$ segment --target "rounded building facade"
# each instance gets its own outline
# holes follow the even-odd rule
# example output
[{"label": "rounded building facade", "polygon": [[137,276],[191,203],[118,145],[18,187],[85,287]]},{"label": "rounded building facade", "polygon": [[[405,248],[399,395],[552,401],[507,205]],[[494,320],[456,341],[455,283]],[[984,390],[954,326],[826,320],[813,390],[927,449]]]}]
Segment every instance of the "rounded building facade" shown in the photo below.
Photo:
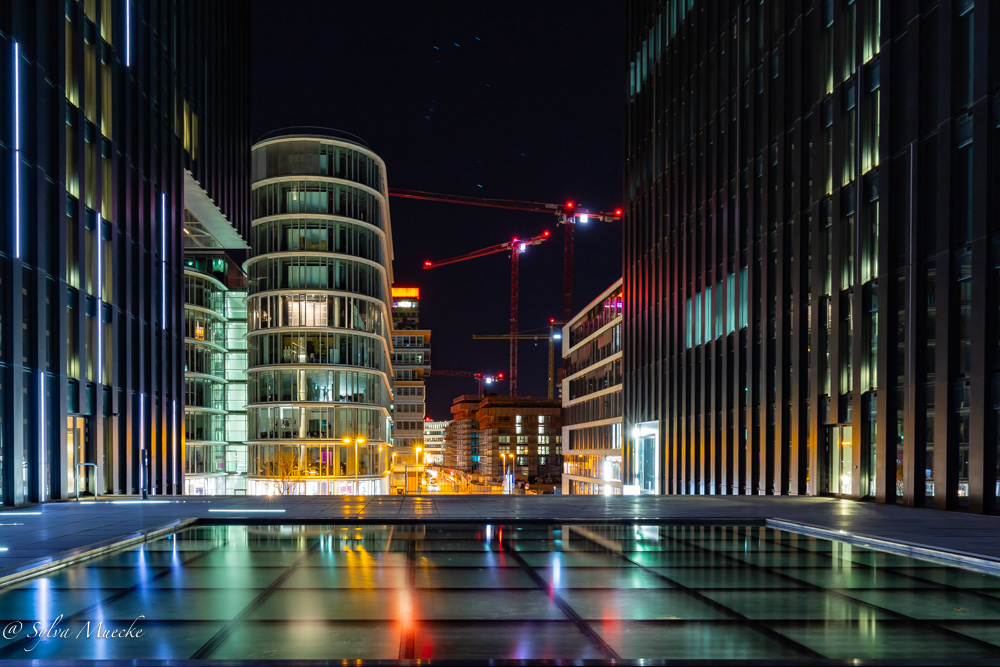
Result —
[{"label": "rounded building facade", "polygon": [[245,265],[248,281],[248,494],[387,494],[391,440],[390,296],[392,245],[384,163],[376,154],[353,140],[311,134],[268,138],[254,145],[252,160],[252,257]]}]

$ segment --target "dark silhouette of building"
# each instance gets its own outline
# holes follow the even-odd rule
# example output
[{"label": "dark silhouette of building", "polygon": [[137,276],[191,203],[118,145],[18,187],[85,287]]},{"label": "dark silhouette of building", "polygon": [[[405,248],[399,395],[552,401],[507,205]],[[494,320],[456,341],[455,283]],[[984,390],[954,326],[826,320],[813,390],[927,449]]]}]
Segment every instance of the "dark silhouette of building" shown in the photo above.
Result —
[{"label": "dark silhouette of building", "polygon": [[651,493],[722,494],[823,494],[979,512],[996,511],[1000,438],[1000,216],[995,214],[1000,194],[1000,19],[995,3],[846,0],[723,2],[704,0],[637,0],[629,3],[624,312],[625,482]]},{"label": "dark silhouette of building", "polygon": [[0,4],[0,329],[0,500],[7,505],[70,497],[78,470],[82,489],[104,493],[180,494],[183,469],[184,383],[183,234],[189,218],[238,247],[249,226],[249,138],[248,109],[249,7],[242,3],[42,0]]}]

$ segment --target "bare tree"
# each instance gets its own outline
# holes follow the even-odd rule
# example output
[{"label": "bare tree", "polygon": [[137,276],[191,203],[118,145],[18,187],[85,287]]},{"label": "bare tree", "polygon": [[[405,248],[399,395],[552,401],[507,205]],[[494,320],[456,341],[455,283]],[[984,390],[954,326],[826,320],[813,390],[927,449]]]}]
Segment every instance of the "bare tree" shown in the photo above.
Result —
[{"label": "bare tree", "polygon": [[296,485],[302,475],[302,470],[297,452],[285,447],[280,447],[276,458],[271,464],[271,474],[275,483],[277,495],[292,495]]}]

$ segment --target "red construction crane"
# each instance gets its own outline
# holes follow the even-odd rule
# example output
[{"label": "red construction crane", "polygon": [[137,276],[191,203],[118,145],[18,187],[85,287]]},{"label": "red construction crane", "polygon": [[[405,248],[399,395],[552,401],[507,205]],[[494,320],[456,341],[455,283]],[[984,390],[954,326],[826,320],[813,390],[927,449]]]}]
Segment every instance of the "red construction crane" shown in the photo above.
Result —
[{"label": "red construction crane", "polygon": [[505,199],[464,196],[394,188],[389,188],[389,195],[397,197],[520,211],[556,214],[557,224],[564,225],[564,275],[563,298],[563,322],[569,321],[573,314],[572,296],[573,284],[574,229],[576,224],[585,224],[592,220],[608,222],[620,220],[623,214],[622,208],[618,208],[611,212],[590,213],[580,208],[572,200],[561,204]]},{"label": "red construction crane", "polygon": [[502,252],[511,251],[511,286],[510,325],[510,397],[517,397],[517,344],[518,322],[518,258],[530,245],[537,245],[549,239],[550,234],[547,230],[540,235],[527,239],[515,238],[511,241],[481,249],[473,252],[450,258],[433,262],[425,260],[423,268],[428,269]]},{"label": "red construction crane", "polygon": [[464,371],[444,370],[431,370],[429,374],[434,375],[475,378],[478,383],[478,395],[482,397],[484,394],[484,384],[492,384],[504,380],[504,373],[499,373],[495,375],[489,375],[479,372]]}]

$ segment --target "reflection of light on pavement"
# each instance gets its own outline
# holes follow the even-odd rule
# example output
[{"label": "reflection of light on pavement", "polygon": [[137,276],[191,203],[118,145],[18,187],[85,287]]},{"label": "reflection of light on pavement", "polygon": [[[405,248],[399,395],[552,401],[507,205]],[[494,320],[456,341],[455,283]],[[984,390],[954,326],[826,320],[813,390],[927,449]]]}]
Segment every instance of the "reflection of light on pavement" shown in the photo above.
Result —
[{"label": "reflection of light on pavement", "polygon": [[561,553],[557,552],[553,553],[552,568],[552,588],[557,589],[561,588]]}]

